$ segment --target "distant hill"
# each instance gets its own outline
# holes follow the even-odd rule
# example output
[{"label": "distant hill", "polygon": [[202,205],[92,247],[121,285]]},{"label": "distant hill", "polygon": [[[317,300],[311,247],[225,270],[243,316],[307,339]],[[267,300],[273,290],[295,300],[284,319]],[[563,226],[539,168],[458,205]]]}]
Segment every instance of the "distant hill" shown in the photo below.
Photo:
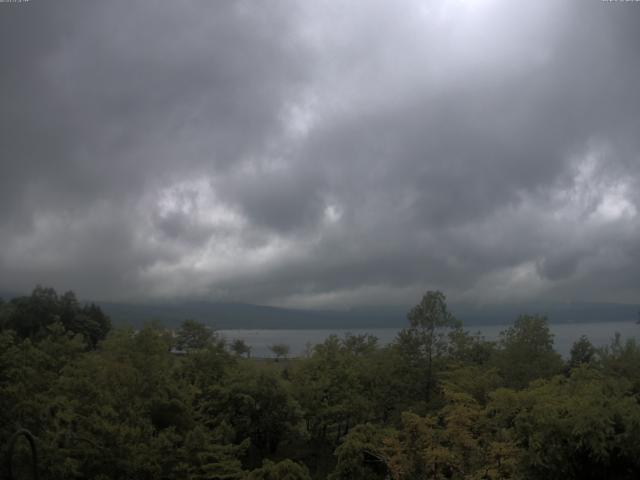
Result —
[{"label": "distant hill", "polygon": [[[194,319],[221,329],[287,329],[402,328],[408,325],[406,315],[410,306],[365,307],[339,311],[291,309],[240,303],[232,303],[197,301],[148,304],[129,304],[97,302],[116,324],[129,324],[137,327],[152,319],[157,320],[168,326],[176,326],[186,318]],[[552,323],[602,322],[637,321],[639,317],[640,305],[604,303],[573,302],[569,303],[527,303],[485,306],[463,305],[452,305],[451,310],[469,329],[475,325],[510,324],[522,313],[546,315]]]},{"label": "distant hill", "polygon": [[[318,310],[290,309],[244,303],[199,301],[185,301],[142,303],[122,303],[97,301],[98,305],[110,316],[115,325],[131,325],[138,328],[151,320],[157,320],[169,327],[177,327],[185,318],[191,318],[221,329],[326,329],[401,328],[408,325],[407,314],[412,305],[400,306],[363,307],[346,310]],[[537,314],[546,315],[552,323],[603,322],[634,322],[640,320],[640,305],[628,304],[588,302],[547,303],[541,302],[491,305],[451,304],[451,311],[470,329],[475,325],[509,325],[521,314]],[[19,295],[12,292],[0,292],[0,298],[7,300]]]},{"label": "distant hill", "polygon": [[7,301],[8,300],[15,297],[23,295],[27,295],[23,293],[4,291],[0,290],[0,299]]},{"label": "distant hill", "polygon": [[602,322],[633,322],[638,321],[640,313],[640,305],[610,303],[578,302],[554,303],[531,302],[525,303],[481,306],[461,305],[451,307],[454,312],[467,326],[478,325],[503,324],[511,324],[520,314],[534,314],[545,315],[551,323],[572,323],[585,322],[589,323]]},{"label": "distant hill", "polygon": [[168,326],[176,326],[187,317],[214,326],[219,329],[321,329],[402,327],[406,322],[406,311],[396,308],[385,308],[378,311],[371,309],[357,309],[344,311],[290,309],[250,304],[194,301],[176,303],[139,305],[97,302],[112,319],[115,324],[128,324],[139,326],[152,319],[158,320]]}]

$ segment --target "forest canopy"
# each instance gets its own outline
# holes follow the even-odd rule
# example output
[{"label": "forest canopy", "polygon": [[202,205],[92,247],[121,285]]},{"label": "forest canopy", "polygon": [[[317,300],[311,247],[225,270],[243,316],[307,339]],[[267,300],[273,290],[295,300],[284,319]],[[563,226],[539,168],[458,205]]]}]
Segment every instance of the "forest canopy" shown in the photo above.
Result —
[{"label": "forest canopy", "polygon": [[[637,478],[640,471],[640,348],[634,340],[623,341],[615,335],[607,348],[595,348],[585,336],[576,342],[567,360],[553,350],[553,340],[546,317],[522,314],[494,343],[467,331],[448,310],[444,293],[429,291],[408,314],[408,324],[390,345],[382,346],[370,335],[331,336],[300,358],[288,358],[283,345],[274,345],[279,361],[250,357],[247,344],[237,341],[227,344],[212,328],[188,319],[175,331],[153,322],[140,329],[112,328],[108,317],[97,305],[81,305],[72,291],[59,295],[51,288],[37,287],[31,295],[0,302],[0,445],[4,458],[10,437],[20,428],[27,428],[36,438],[40,479],[250,479],[254,480],[355,479],[568,479]],[[28,443],[19,440],[11,463],[14,474],[29,475]],[[8,464],[2,464],[1,478],[8,478]]]}]

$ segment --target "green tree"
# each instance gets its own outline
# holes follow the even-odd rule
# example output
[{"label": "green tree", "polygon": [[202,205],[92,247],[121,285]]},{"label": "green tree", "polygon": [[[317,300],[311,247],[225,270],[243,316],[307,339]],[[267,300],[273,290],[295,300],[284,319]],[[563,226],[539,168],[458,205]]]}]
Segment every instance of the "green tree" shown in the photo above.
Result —
[{"label": "green tree", "polygon": [[496,369],[487,365],[465,365],[463,366],[453,365],[442,374],[442,384],[446,387],[471,395],[479,404],[485,405],[489,399],[490,393],[501,386],[502,380]]},{"label": "green tree", "polygon": [[276,363],[280,358],[284,358],[286,359],[290,351],[290,346],[286,344],[282,343],[279,343],[269,346],[269,348],[275,356]]},{"label": "green tree", "polygon": [[236,445],[229,443],[223,428],[209,429],[199,425],[186,434],[183,439],[179,437],[170,442],[166,442],[166,454],[164,458],[170,460],[169,464],[165,466],[165,477],[177,480],[185,479],[202,480],[243,480],[247,479],[247,473],[243,470],[240,458],[247,446],[247,442]]},{"label": "green tree", "polygon": [[447,343],[446,331],[459,328],[460,322],[449,312],[446,302],[446,297],[441,291],[427,291],[419,303],[411,309],[408,315],[410,327],[401,331],[396,341],[407,359],[412,363],[412,367],[421,372],[420,375],[424,375],[424,382],[422,382],[423,398],[429,402],[435,384],[434,377],[434,360],[445,354]]},{"label": "green tree", "polygon": [[225,377],[225,387],[215,386],[207,391],[202,403],[202,414],[215,419],[217,423],[226,422],[234,430],[234,442],[238,443],[247,438],[250,440],[249,453],[249,460],[252,465],[257,465],[265,456],[275,454],[282,441],[294,437],[299,419],[299,407],[286,385],[275,372],[258,371],[247,366]]},{"label": "green tree", "polygon": [[242,339],[235,339],[230,346],[231,350],[238,356],[247,355],[247,358],[250,358],[251,352],[251,347]]},{"label": "green tree", "polygon": [[631,382],[633,393],[640,398],[640,346],[635,338],[631,338],[623,342],[619,333],[616,333],[609,346],[598,350],[598,356],[603,372],[610,376],[624,379]]},{"label": "green tree", "polygon": [[370,354],[376,351],[378,347],[378,340],[375,336],[368,334],[355,335],[347,332],[342,340],[343,348],[348,352],[354,355],[361,355],[359,356]]},{"label": "green tree", "polygon": [[383,447],[385,438],[389,435],[388,431],[372,424],[359,424],[345,436],[342,442],[336,449],[334,454],[337,458],[337,462],[333,472],[329,475],[328,480],[372,480],[388,478],[388,471],[384,456],[380,453]]},{"label": "green tree", "polygon": [[473,365],[477,366],[487,364],[494,356],[496,347],[495,342],[486,341],[480,333],[471,334],[460,326],[453,329],[449,332],[447,354],[449,362],[459,365]]},{"label": "green tree", "polygon": [[9,310],[9,315],[5,322],[5,327],[13,330],[22,338],[29,338],[34,339],[36,336],[45,334],[44,328],[60,320],[60,308],[58,296],[53,288],[46,288],[39,285],[32,291],[30,296],[17,297],[10,300],[11,307]]},{"label": "green tree", "polygon": [[292,378],[297,398],[304,410],[307,430],[315,441],[326,442],[332,451],[343,436],[354,426],[364,421],[370,420],[370,416],[375,415],[373,388],[376,384],[375,374],[370,361],[374,352],[364,355],[351,349],[352,345],[351,337],[347,336],[343,341],[337,335],[331,335],[321,344],[315,345],[313,356],[300,365],[293,371]]},{"label": "green tree", "polygon": [[102,309],[93,303],[81,306],[73,291],[68,291],[59,297],[59,311],[60,319],[66,330],[76,333],[81,334],[85,339],[90,348],[95,349],[99,341],[104,340],[111,328],[111,323],[109,317],[103,313]]},{"label": "green tree", "polygon": [[640,436],[640,406],[635,398],[628,394],[629,382],[624,379],[608,377],[594,369],[584,365],[571,371],[570,377],[558,376],[546,381],[533,382],[528,389],[517,391],[496,391],[488,409],[492,414],[495,428],[508,428],[512,430],[518,443],[522,448],[521,474],[524,478],[573,479],[600,479],[605,478],[628,479],[637,478],[640,473],[640,445],[637,440]]},{"label": "green tree", "polygon": [[306,466],[305,466],[288,459],[277,463],[266,459],[261,468],[256,469],[250,472],[246,478],[249,480],[311,480],[311,477]]},{"label": "green tree", "polygon": [[37,286],[30,296],[16,297],[0,309],[0,328],[12,329],[22,338],[36,339],[47,335],[47,328],[57,322],[61,323],[66,331],[82,335],[89,348],[95,349],[100,341],[104,340],[111,327],[110,318],[96,304],[81,305],[71,290],[59,296],[54,289]]},{"label": "green tree", "polygon": [[522,315],[515,321],[514,325],[502,332],[496,359],[496,365],[507,386],[518,388],[525,388],[531,380],[543,378],[548,378],[562,371],[563,364],[561,356],[553,350],[553,336],[550,331],[546,317],[534,315]]},{"label": "green tree", "polygon": [[407,412],[403,413],[401,427],[386,437],[379,451],[386,464],[390,477],[396,480],[411,480],[420,478],[451,479],[459,480],[468,479],[496,479],[517,478],[517,470],[520,451],[516,444],[492,425],[487,411],[480,406],[470,395],[445,388],[444,395],[446,402],[440,410],[427,416],[422,416]]},{"label": "green tree", "polygon": [[208,326],[200,322],[191,319],[187,319],[182,322],[180,327],[177,331],[175,345],[179,350],[190,351],[205,349],[213,343],[216,338],[215,332]]},{"label": "green tree", "polygon": [[595,347],[584,334],[573,345],[570,352],[569,367],[571,368],[575,368],[583,364],[590,364],[595,360],[597,351]]}]

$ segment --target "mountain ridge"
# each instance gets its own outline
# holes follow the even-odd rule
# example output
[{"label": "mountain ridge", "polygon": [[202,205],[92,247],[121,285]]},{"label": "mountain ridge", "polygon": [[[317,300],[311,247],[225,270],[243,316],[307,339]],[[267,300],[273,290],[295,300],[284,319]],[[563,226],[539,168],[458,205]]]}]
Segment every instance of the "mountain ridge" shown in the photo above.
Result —
[{"label": "mountain ridge", "polygon": [[[138,327],[150,320],[157,320],[171,327],[177,326],[183,320],[189,317],[220,329],[333,329],[356,328],[401,328],[408,325],[407,314],[411,306],[356,307],[346,310],[321,310],[293,309],[236,302],[209,302],[200,300],[155,304],[132,304],[97,302],[116,324],[130,324]],[[479,325],[510,325],[519,315],[526,314],[546,315],[551,323],[561,323],[637,321],[640,315],[640,305],[590,302],[552,303],[526,303],[495,305],[478,305],[451,304],[450,311],[468,327]]]},{"label": "mountain ridge", "polygon": [[[131,325],[137,329],[153,319],[171,328],[177,327],[183,320],[188,318],[200,321],[218,329],[327,329],[402,328],[408,325],[407,314],[412,305],[361,306],[343,310],[288,308],[239,302],[222,302],[203,300],[186,300],[147,302],[94,301],[112,320],[115,326]],[[640,319],[640,305],[605,302],[527,302],[477,305],[451,302],[450,307],[453,314],[462,321],[464,326],[470,329],[477,325],[507,325],[513,323],[519,315],[526,314],[546,315],[551,323],[611,322],[628,321],[637,323]],[[4,291],[0,295],[5,301],[20,294]]]}]

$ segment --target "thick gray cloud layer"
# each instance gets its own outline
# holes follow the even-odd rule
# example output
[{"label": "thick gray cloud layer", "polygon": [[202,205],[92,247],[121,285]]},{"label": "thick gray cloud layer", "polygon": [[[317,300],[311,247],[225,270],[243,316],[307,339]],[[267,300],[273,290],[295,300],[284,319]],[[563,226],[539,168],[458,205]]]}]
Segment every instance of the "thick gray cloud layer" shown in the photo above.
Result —
[{"label": "thick gray cloud layer", "polygon": [[21,290],[42,283],[76,290],[82,297],[118,299],[193,297],[301,306],[339,306],[413,302],[426,288],[441,288],[456,300],[565,299],[637,302],[640,297],[640,65],[640,4],[585,1],[416,0],[404,2],[220,2],[42,1],[0,5],[0,168],[0,289]]}]

